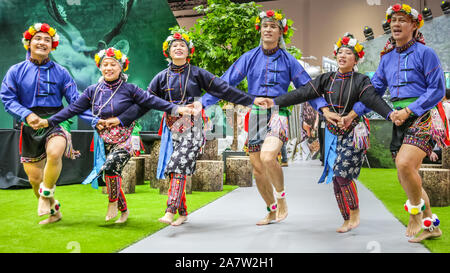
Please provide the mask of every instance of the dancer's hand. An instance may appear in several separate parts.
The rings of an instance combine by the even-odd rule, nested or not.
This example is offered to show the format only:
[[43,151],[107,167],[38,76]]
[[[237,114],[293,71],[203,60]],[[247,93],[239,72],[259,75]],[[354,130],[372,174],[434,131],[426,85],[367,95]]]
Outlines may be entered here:
[[432,152],[429,157],[432,162],[436,162],[438,159],[438,155],[434,152]]
[[336,126],[337,126],[337,124],[341,119],[341,117],[336,113],[330,111],[328,107],[322,107],[321,109],[326,120]]
[[102,119],[99,119],[98,123],[96,124],[96,128],[100,131],[101,131],[106,128],[106,120]]
[[111,128],[117,126],[121,124],[120,120],[116,117],[112,117],[108,118],[105,122],[106,129],[107,128]]
[[352,122],[358,115],[352,110],[350,113],[345,116],[342,116],[339,122],[338,121],[338,126],[342,129],[346,130],[350,126]]
[[200,101],[195,101],[195,102],[189,105],[186,106],[190,107],[193,111],[193,115],[197,117],[199,115],[200,115],[203,109],[203,106]]
[[49,127],[49,124],[47,119],[41,119],[40,117],[39,124],[37,126],[38,129]]
[[27,124],[35,130],[39,129],[39,126],[38,128],[41,118],[39,116],[34,113],[30,113],[26,118],[26,120]]
[[267,98],[258,97],[254,99],[254,104],[266,109],[268,108],[272,108],[274,106],[274,102],[273,99]]
[[407,108],[409,107],[406,107],[401,110],[395,112],[397,113],[394,115],[394,119],[393,122],[394,122],[396,126],[401,126],[409,117],[412,112]]
[[185,116],[183,115],[187,115],[189,116],[194,114],[194,110],[193,106],[179,106],[177,109],[177,114],[181,115]]

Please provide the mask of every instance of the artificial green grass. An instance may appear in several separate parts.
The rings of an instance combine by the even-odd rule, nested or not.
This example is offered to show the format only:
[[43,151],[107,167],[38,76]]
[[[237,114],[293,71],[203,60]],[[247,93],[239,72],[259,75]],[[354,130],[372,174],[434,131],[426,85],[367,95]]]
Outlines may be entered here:
[[[398,181],[396,169],[391,169],[363,168],[358,180],[366,186],[374,194],[397,219],[406,226],[409,220],[409,214],[404,210],[403,205],[407,199],[407,197]],[[450,207],[432,207],[432,212],[438,216],[441,222],[440,227],[443,234],[440,238],[432,239],[423,241],[423,243],[431,252],[440,253],[450,253]],[[399,234],[399,236],[404,236],[403,234]]]
[[[37,217],[37,200],[31,189],[11,190],[0,190],[0,206],[2,210],[2,215],[0,219],[0,253],[67,253],[71,252],[92,253],[106,253],[117,252],[159,230],[168,225],[159,222],[158,218],[162,217],[166,207],[167,195],[159,195],[159,189],[151,189],[148,182],[144,185],[137,185],[135,193],[126,195],[128,208],[130,213],[127,223],[121,224],[114,224],[115,219],[106,223],[105,218],[107,207],[107,194],[102,194],[101,189],[95,190],[89,185],[79,185],[57,186],[56,197],[61,203],[62,220],[56,223],[45,225],[38,225],[39,222],[48,216]],[[224,185],[221,192],[194,192],[186,196],[188,211],[192,212],[237,188],[237,186]]]

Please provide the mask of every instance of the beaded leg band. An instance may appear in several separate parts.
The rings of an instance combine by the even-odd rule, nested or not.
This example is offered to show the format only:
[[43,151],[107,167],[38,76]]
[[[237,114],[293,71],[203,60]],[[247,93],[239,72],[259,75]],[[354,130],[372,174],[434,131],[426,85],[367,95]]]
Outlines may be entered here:
[[405,202],[404,209],[412,215],[416,215],[420,213],[425,210],[425,203],[423,199],[422,198],[419,204],[419,205],[414,206],[410,203],[409,199]]
[[277,204],[276,202],[272,204],[267,207],[268,212],[273,212],[277,210]]
[[436,214],[433,214],[431,218],[429,217],[424,218],[422,221],[422,227],[424,230],[428,230],[431,232],[436,228],[439,226],[440,222]]
[[60,209],[61,205],[59,201],[57,200],[55,200],[55,201],[51,207],[50,212],[51,215],[55,215]]
[[276,192],[276,198],[279,199],[284,199],[286,198],[286,194],[284,190],[280,192]]
[[56,185],[54,185],[54,187],[50,189],[45,187],[43,181],[40,185],[39,191],[39,195],[42,197],[46,198],[50,198],[54,197],[54,193],[56,188]]

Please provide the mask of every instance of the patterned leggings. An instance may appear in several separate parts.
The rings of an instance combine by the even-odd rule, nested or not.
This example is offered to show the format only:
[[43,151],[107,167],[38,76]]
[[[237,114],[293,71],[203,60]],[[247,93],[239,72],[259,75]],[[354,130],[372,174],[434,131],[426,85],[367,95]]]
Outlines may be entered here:
[[121,212],[125,212],[127,209],[127,205],[125,196],[122,189],[122,179],[121,174],[124,167],[130,158],[131,157],[130,153],[126,150],[117,146],[109,145],[105,145],[106,152],[108,153],[106,160],[102,168],[105,173],[105,182],[107,187],[109,202],[114,202],[118,201],[118,208]]
[[333,183],[335,196],[342,216],[343,216],[344,220],[350,220],[350,210],[356,210],[359,206],[359,202],[356,183],[352,180],[337,176],[336,175],[333,179]]
[[177,210],[181,216],[187,216],[186,195],[185,191],[186,181],[186,175],[174,173],[170,173],[170,184],[168,192],[168,196],[167,207],[166,212],[169,212],[175,214]]
[[118,201],[118,207],[119,211],[123,212],[127,211],[127,206],[126,199],[121,186],[122,184],[122,177],[115,175],[116,176],[105,175],[105,182],[107,187],[109,202],[114,202]]

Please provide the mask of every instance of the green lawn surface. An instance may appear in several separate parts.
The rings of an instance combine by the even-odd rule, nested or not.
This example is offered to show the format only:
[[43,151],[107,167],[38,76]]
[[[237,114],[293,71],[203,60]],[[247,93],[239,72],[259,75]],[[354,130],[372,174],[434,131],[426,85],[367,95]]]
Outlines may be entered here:
[[[48,216],[37,217],[37,200],[31,189],[0,190],[0,206],[3,211],[0,218],[0,253],[67,253],[71,252],[92,253],[110,253],[119,251],[161,229],[168,225],[159,222],[158,220],[164,213],[166,207],[167,195],[159,195],[159,189],[151,189],[147,181],[145,185],[137,185],[135,193],[126,195],[128,208],[130,213],[127,223],[121,224],[113,223],[117,218],[108,222],[105,221],[108,200],[106,194],[102,194],[101,189],[95,190],[89,185],[76,185],[58,186],[55,193],[56,197],[61,203],[62,220],[56,223],[45,225],[37,224]],[[187,195],[187,206],[190,213],[237,188],[237,186],[224,185],[221,192],[195,192]]]
[[[368,188],[385,206],[397,219],[406,226],[409,220],[409,214],[404,209],[404,205],[407,199],[407,197],[398,181],[396,169],[392,169],[362,168],[361,173],[358,180]],[[432,212],[437,215],[441,222],[440,227],[443,234],[440,238],[426,240],[422,243],[432,252],[437,253],[450,253],[450,207],[432,207]],[[405,236],[404,234],[400,234],[397,236]]]

